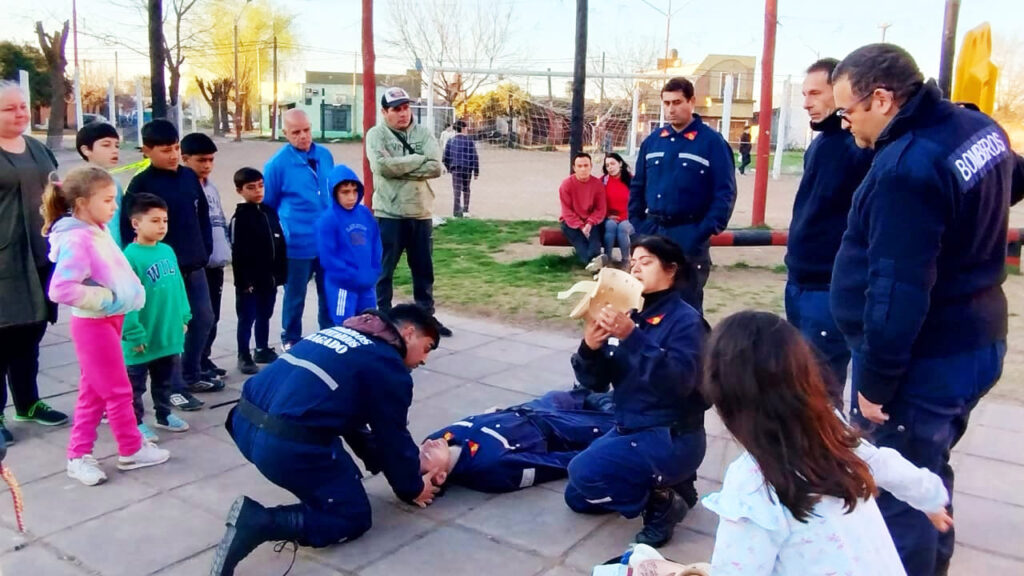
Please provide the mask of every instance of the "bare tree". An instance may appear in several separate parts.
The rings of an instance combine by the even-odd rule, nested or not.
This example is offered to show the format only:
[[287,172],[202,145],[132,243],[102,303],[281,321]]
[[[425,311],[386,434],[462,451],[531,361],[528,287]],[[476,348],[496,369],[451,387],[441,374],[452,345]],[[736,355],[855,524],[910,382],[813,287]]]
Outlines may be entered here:
[[[163,40],[165,65],[169,76],[167,88],[169,98],[168,104],[171,109],[177,104],[180,97],[180,89],[181,71],[186,58],[192,55],[198,46],[200,36],[206,33],[213,23],[203,23],[196,18],[194,9],[201,0],[171,0],[170,5],[164,12],[162,20],[165,31]],[[124,34],[123,26],[116,33],[103,31],[83,30],[83,34],[96,38],[107,44],[120,46],[145,57],[149,57],[149,53],[139,48],[139,43]],[[116,6],[137,11],[141,21],[149,21],[149,0],[131,0],[126,2],[110,2]],[[173,27],[171,33],[167,32],[167,27]]]
[[196,82],[201,94],[210,106],[212,110],[214,131],[215,135],[222,135],[227,133],[228,129],[227,121],[228,117],[228,102],[233,83],[231,79],[227,78],[205,82],[202,78],[196,77]]
[[[514,56],[510,43],[510,29],[513,7],[512,3],[499,4],[484,0],[456,0],[452,2],[425,2],[418,0],[391,0],[391,29],[394,35],[386,40],[387,44],[403,52],[409,59],[425,67],[492,68],[498,60]],[[463,73],[439,72],[435,74],[433,89],[450,105],[456,106],[472,96],[485,83],[493,79],[492,75]]]
[[58,150],[62,147],[66,110],[66,71],[67,61],[65,55],[65,48],[69,27],[69,21],[64,21],[62,31],[47,35],[43,28],[42,22],[36,21],[36,30],[40,46],[48,65],[51,88],[50,115],[47,132],[47,146],[54,150]]
[[166,86],[164,73],[165,47],[165,38],[163,32],[163,15],[162,0],[148,0],[148,9],[149,51],[151,78],[152,117],[155,119],[167,117],[167,111]]
[[993,116],[1004,125],[1024,123],[1024,39],[1018,36],[1006,37],[995,37],[991,59],[999,68],[999,76],[997,81],[996,106]]

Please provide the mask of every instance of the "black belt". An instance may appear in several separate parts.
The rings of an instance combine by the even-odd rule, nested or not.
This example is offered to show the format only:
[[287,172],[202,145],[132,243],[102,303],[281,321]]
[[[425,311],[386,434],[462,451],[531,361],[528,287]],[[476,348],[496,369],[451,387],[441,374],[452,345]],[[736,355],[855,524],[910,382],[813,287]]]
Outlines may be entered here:
[[674,215],[648,214],[649,218],[659,225],[668,227],[700,223],[703,219],[703,215],[690,214]]
[[280,438],[306,444],[329,445],[335,441],[338,436],[282,419],[267,413],[244,398],[241,398],[237,406],[238,413],[259,429],[264,430]]

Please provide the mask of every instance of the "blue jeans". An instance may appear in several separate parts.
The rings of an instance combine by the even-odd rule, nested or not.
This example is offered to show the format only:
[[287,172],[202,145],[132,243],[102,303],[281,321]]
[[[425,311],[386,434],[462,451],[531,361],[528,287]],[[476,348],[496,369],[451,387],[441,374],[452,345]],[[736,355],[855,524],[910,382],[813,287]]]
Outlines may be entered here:
[[319,330],[334,326],[327,308],[324,284],[324,274],[319,259],[299,259],[287,258],[288,268],[282,308],[282,343],[293,344],[303,337],[302,321],[308,284],[315,275],[316,288],[318,297],[318,320]]
[[[952,498],[954,486],[954,474],[949,462],[950,452],[965,432],[971,411],[999,379],[1006,350],[1005,340],[978,349],[942,358],[914,358],[900,383],[896,397],[883,407],[889,418],[882,426],[874,424],[862,418],[858,409],[851,409],[851,420],[866,433],[875,445],[894,449],[916,466],[923,467],[940,476]],[[908,576],[931,576],[952,557],[955,534],[953,528],[943,534],[938,533],[925,515],[883,491],[877,501]],[[862,360],[855,354],[853,359],[854,386]],[[952,500],[949,509],[952,514]]]
[[634,231],[632,226],[628,220],[617,221],[609,218],[604,221],[604,252],[611,260],[613,249],[617,243],[621,252],[621,261],[628,262],[630,258],[630,238]]
[[815,349],[823,367],[829,371],[824,374],[827,390],[835,406],[843,410],[843,396],[851,354],[847,342],[836,325],[830,309],[828,286],[822,286],[817,289],[802,286],[788,281],[785,290],[785,305],[787,320],[797,328]]
[[584,264],[588,263],[601,253],[602,230],[602,226],[593,226],[589,237],[585,236],[581,230],[569,227],[565,222],[561,222],[560,225],[563,233],[575,250],[576,255],[580,262]]

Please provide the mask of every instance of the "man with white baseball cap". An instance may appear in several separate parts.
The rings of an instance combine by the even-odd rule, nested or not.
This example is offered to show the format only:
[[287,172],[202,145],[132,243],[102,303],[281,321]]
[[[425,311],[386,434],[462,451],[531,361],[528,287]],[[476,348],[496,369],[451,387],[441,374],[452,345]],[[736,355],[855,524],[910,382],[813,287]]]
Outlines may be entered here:
[[[401,86],[384,89],[381,101],[383,123],[373,127],[366,134],[366,152],[374,179],[373,211],[378,221],[383,246],[381,275],[376,288],[379,309],[385,313],[391,308],[393,293],[393,273],[402,254],[406,253],[413,281],[413,295],[416,303],[434,315],[432,245],[432,212],[435,195],[427,181],[441,175],[441,150],[430,129],[413,122],[409,94]],[[450,336],[452,332],[441,324],[441,335]]]

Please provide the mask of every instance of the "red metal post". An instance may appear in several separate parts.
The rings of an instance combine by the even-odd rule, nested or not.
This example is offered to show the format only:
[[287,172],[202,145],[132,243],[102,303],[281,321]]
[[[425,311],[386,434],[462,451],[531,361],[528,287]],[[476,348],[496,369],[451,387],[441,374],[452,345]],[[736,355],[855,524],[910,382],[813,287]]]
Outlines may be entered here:
[[766,196],[768,180],[772,116],[773,71],[777,22],[777,0],[765,0],[765,17],[764,40],[761,67],[761,90],[756,157],[755,182],[751,226],[761,226],[765,225]]
[[373,30],[373,0],[362,0],[362,52],[363,72],[362,76],[363,90],[363,139],[364,143],[362,168],[364,189],[364,204],[372,210],[373,188],[373,180],[365,145],[365,135],[375,125],[377,113],[376,88],[374,65],[375,60]]

